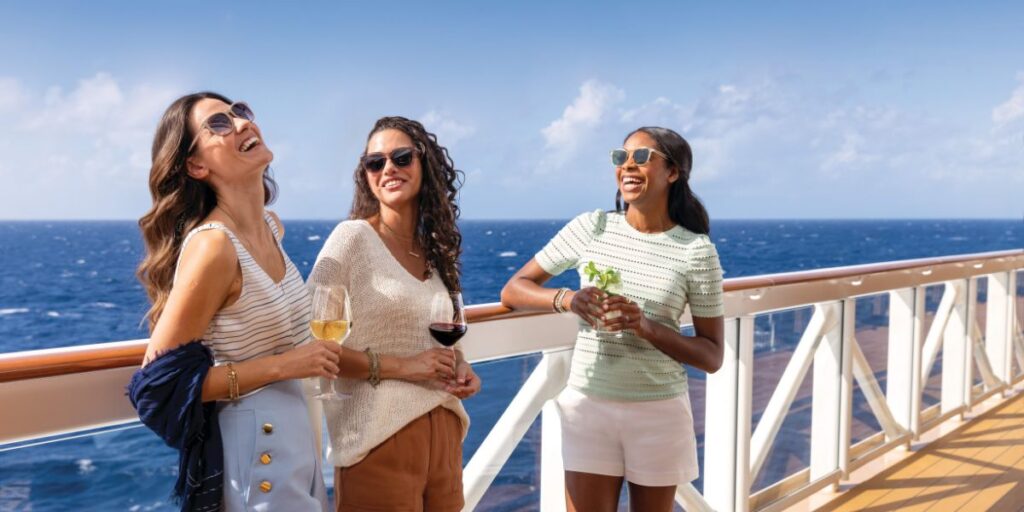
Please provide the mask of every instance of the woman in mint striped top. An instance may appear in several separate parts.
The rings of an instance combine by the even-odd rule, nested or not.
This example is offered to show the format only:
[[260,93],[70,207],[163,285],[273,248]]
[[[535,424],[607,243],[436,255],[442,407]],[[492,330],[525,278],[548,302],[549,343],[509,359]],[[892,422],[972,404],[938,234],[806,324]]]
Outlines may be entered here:
[[[624,477],[629,483],[631,510],[672,510],[676,487],[698,477],[695,442],[684,363],[712,373],[720,367],[723,355],[722,271],[715,247],[708,237],[709,221],[705,209],[688,185],[693,156],[687,142],[676,131],[648,126],[630,133],[621,149],[611,152],[618,189],[615,212],[596,211],[578,216],[565,226],[537,255],[513,276],[502,292],[502,303],[517,309],[572,311],[580,320],[567,389],[557,399],[562,422],[568,510],[615,510]],[[594,287],[583,269],[591,263],[599,269],[615,269],[621,275],[621,290],[611,296]],[[580,291],[542,287],[552,277],[570,269],[580,272]],[[679,321],[688,304],[693,319],[696,336],[681,335]]]

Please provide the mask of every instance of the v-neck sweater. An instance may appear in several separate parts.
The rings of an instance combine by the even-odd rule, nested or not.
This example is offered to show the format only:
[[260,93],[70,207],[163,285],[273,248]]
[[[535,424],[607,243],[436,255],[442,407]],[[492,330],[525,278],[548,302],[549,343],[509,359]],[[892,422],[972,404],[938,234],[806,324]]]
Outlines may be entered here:
[[[352,332],[344,344],[346,348],[362,352],[367,348],[378,354],[406,357],[440,346],[428,332],[433,294],[448,291],[436,271],[426,281],[412,275],[397,261],[371,226],[364,219],[340,222],[325,242],[307,282],[311,290],[318,285],[344,285],[349,291],[352,310]],[[469,425],[469,418],[460,400],[451,394],[425,384],[393,379],[383,380],[376,389],[365,380],[338,378],[338,387],[352,396],[347,399],[324,402],[330,440],[327,457],[334,466],[349,467],[361,461],[370,451],[417,418],[440,406],[451,410],[462,419],[464,437]]]

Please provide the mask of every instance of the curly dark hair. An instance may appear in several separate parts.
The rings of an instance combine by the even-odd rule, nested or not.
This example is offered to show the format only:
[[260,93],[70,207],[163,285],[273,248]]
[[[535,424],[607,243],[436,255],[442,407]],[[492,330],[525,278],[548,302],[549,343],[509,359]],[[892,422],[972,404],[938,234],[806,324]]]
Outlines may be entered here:
[[[415,233],[416,241],[426,250],[427,272],[425,277],[429,278],[434,271],[438,272],[443,282],[450,291],[461,291],[460,270],[461,243],[462,238],[457,222],[461,212],[457,203],[458,192],[464,180],[464,173],[455,168],[447,149],[438,143],[436,135],[427,131],[421,123],[399,116],[379,118],[367,136],[367,143],[378,132],[389,129],[396,129],[409,136],[418,150],[422,169],[422,184],[418,196],[418,218]],[[353,176],[356,187],[349,219],[368,219],[380,214],[380,204],[370,188],[364,168],[361,163],[356,166]],[[362,157],[367,153],[364,147]]]

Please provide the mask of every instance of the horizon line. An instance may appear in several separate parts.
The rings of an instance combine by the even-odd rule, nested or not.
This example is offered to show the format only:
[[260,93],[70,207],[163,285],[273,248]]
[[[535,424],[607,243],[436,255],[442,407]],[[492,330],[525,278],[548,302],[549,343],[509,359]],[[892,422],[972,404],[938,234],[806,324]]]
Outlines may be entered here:
[[[975,220],[1004,221],[1024,220],[1022,217],[971,217],[966,217],[765,217],[761,218],[751,217],[720,217],[710,219],[712,223],[716,221],[872,221],[884,221]],[[23,219],[11,218],[0,218],[0,223],[35,222],[139,222],[134,218],[30,218]],[[568,221],[574,217],[558,218],[554,217],[524,218],[475,217],[473,218],[460,218],[459,221],[503,221],[526,222],[553,221]],[[339,222],[350,219],[344,218],[288,217],[282,217],[282,222]]]

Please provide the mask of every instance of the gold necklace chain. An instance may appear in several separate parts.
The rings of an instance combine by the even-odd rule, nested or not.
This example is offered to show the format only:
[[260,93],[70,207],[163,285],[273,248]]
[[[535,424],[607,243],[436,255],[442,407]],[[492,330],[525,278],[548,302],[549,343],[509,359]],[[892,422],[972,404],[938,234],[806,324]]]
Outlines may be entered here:
[[391,228],[388,224],[383,221],[383,219],[379,219],[379,223],[392,235],[402,241],[407,241],[410,243],[410,247],[407,251],[408,254],[418,259],[421,255],[413,251],[413,249],[415,246],[415,241],[414,237],[405,237],[400,235]]

